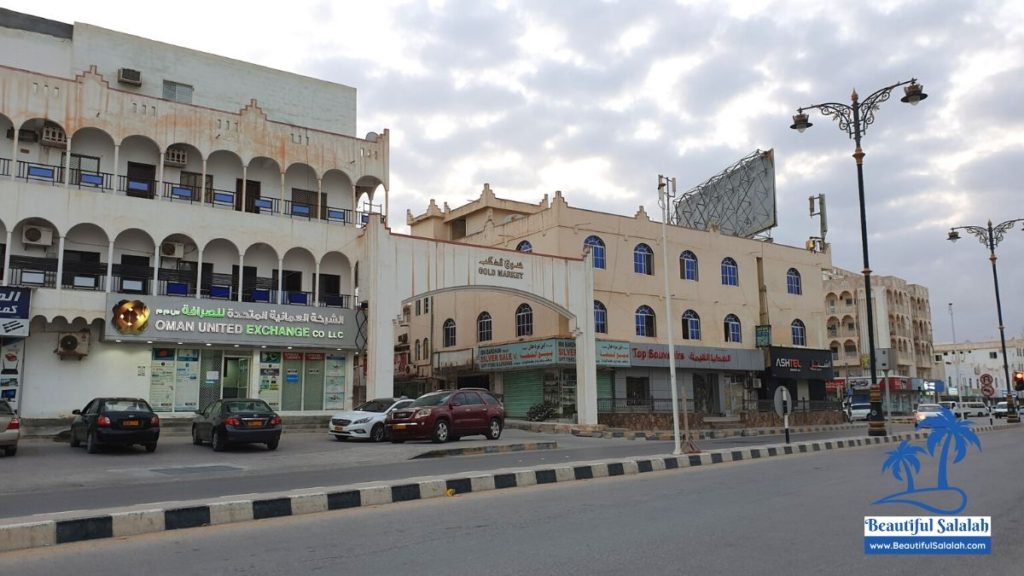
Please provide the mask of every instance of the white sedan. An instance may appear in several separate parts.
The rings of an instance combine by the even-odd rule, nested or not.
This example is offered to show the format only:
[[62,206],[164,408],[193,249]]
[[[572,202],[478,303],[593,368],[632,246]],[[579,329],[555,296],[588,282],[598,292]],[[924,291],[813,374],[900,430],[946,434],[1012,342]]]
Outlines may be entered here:
[[334,436],[335,440],[343,441],[350,438],[359,439],[367,439],[375,442],[379,442],[385,439],[387,430],[384,423],[385,417],[395,409],[407,406],[414,400],[405,398],[380,398],[368,401],[356,407],[353,411],[338,413],[332,416],[328,429],[328,433]]

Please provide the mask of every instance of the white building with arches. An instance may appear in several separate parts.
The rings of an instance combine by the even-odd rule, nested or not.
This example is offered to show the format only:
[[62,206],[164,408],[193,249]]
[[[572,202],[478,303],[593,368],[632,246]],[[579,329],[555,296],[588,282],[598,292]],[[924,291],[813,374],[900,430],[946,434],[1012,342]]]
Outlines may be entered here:
[[25,319],[7,315],[0,336],[6,362],[0,392],[29,418],[65,415],[96,395],[124,395],[148,398],[159,411],[191,413],[213,398],[259,395],[283,411],[321,411],[350,406],[362,380],[354,361],[367,342],[356,300],[365,222],[387,214],[389,132],[356,137],[356,89],[78,23],[71,25],[0,9],[0,135],[0,231],[1,299],[32,301]]

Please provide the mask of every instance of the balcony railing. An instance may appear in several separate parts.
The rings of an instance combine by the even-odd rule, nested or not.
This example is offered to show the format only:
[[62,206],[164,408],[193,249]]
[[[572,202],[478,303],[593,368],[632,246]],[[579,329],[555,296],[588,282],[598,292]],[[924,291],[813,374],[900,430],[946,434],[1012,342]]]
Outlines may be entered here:
[[[598,412],[603,413],[665,413],[672,412],[672,399],[636,398],[624,398],[605,399],[598,398]],[[694,411],[693,398],[687,399],[686,410],[690,412]],[[683,408],[683,401],[679,399],[678,404],[681,411]]]
[[17,161],[17,168],[18,171],[16,177],[27,181],[45,182],[54,185],[63,183],[63,167],[40,163],[21,161]]
[[62,272],[62,286],[65,288],[85,290],[105,290],[107,273],[107,267],[106,263],[65,262]]
[[10,160],[5,158],[0,158],[0,176],[10,176]]
[[58,261],[54,258],[19,256],[11,255],[10,260],[11,278],[10,285],[49,288],[56,288],[57,272]]

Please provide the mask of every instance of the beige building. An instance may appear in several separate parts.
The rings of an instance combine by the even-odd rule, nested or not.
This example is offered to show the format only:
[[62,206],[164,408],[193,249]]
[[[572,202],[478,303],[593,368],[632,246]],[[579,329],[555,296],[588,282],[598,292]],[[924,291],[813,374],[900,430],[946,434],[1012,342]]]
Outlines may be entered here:
[[[780,384],[787,384],[796,400],[825,401],[825,381],[832,377],[825,333],[823,271],[831,269],[830,255],[764,241],[668,226],[668,271],[663,268],[662,226],[641,207],[632,217],[572,208],[560,192],[535,204],[497,198],[487,184],[478,199],[456,208],[439,208],[432,200],[424,214],[406,216],[412,236],[565,257],[579,257],[589,251],[593,261],[598,411],[671,411],[667,345],[670,325],[675,343],[678,380],[690,399],[689,408],[710,415],[733,415],[754,406]],[[529,407],[544,400],[560,404],[568,416],[573,407],[575,351],[568,323],[551,310],[501,292],[453,292],[409,301],[397,320],[396,389],[409,395],[439,386],[485,386],[503,395],[510,415],[522,416]],[[669,274],[673,314],[665,318],[664,273]],[[756,340],[757,326],[763,326],[763,347]]]
[[[872,302],[875,319],[875,349],[889,348],[889,375],[893,378],[892,390],[910,392],[912,379],[933,379],[933,353],[931,311],[927,287],[909,283],[898,277],[872,275]],[[827,345],[831,352],[837,378],[869,378],[867,321],[864,278],[861,274],[833,267],[826,275],[824,283]],[[876,361],[878,379],[883,377],[882,366]]]

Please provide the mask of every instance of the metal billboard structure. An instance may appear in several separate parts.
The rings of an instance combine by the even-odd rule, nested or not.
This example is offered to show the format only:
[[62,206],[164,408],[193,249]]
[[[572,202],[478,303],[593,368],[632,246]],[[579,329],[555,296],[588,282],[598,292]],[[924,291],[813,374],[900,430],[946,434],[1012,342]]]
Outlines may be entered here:
[[775,186],[774,152],[757,150],[684,194],[676,201],[670,223],[679,226],[701,230],[707,230],[715,225],[722,234],[750,238],[777,226]]

